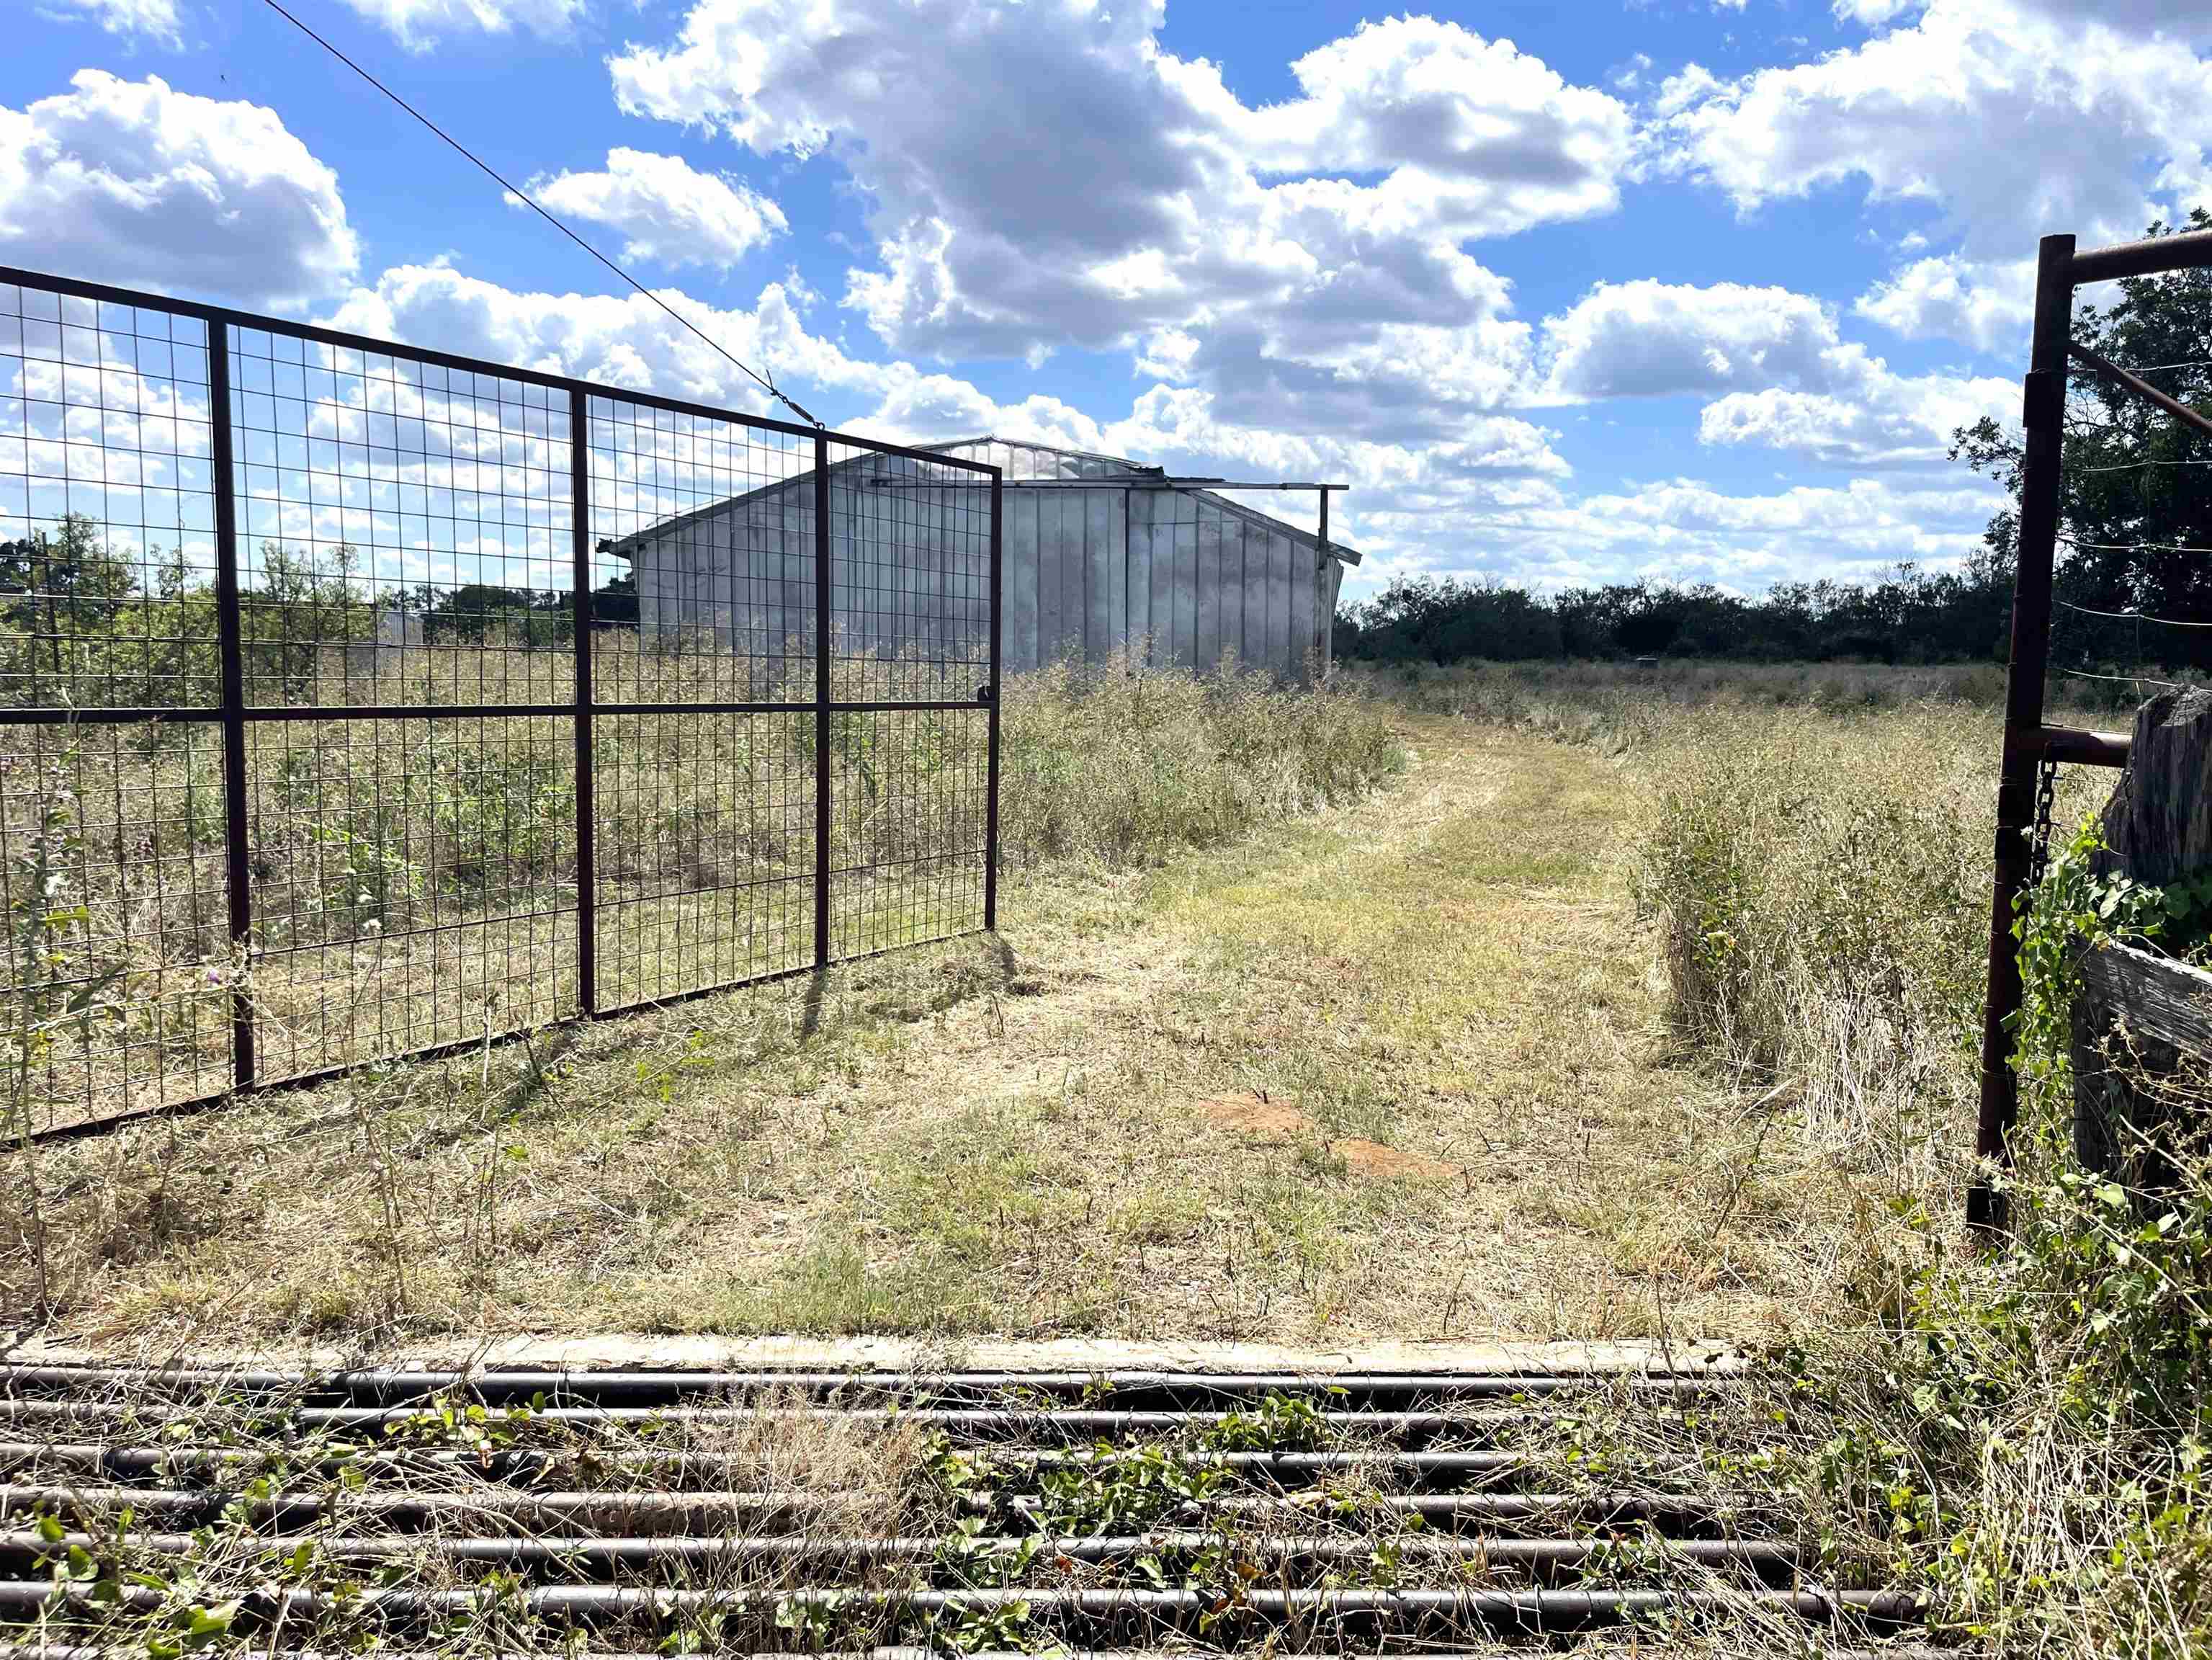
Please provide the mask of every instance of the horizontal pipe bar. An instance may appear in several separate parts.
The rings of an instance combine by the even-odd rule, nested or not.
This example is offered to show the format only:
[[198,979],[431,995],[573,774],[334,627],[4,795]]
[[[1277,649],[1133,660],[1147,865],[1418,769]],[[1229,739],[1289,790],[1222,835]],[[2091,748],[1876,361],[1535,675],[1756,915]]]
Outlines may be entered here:
[[[1058,1436],[1067,1443],[1110,1435],[1149,1435],[1219,1426],[1230,1414],[1205,1409],[1133,1411],[923,1408],[895,1406],[843,1408],[836,1414],[841,1422],[911,1424],[986,1437]],[[610,1427],[676,1423],[718,1425],[803,1421],[819,1416],[803,1408],[610,1406],[531,1408],[528,1421],[559,1423],[579,1427]],[[1322,1412],[1317,1415],[1324,1426],[1344,1432],[1423,1437],[1535,1422],[1538,1415],[1528,1408],[1490,1408],[1474,1412]],[[0,1418],[24,1421],[58,1418],[86,1421],[130,1417],[145,1408],[124,1401],[0,1400]],[[310,1428],[403,1425],[425,1408],[403,1406],[295,1406],[283,1411],[290,1425]],[[505,1421],[499,1408],[491,1409],[490,1422]]]
[[2212,435],[2212,418],[2184,404],[2079,344],[2069,342],[2069,355],[2113,380],[2147,401],[2209,436]]
[[[753,1560],[852,1564],[932,1561],[945,1548],[942,1536],[731,1535],[712,1536],[332,1536],[319,1535],[319,1554],[348,1563],[425,1559],[530,1567],[588,1563],[615,1566]],[[1042,1555],[1092,1564],[1118,1563],[1150,1552],[1193,1554],[1223,1544],[1219,1531],[1170,1529],[1116,1535],[973,1535],[962,1547],[987,1555],[1011,1554],[1034,1541]],[[1532,1568],[1578,1566],[1613,1548],[1608,1541],[1413,1535],[1395,1542],[1405,1559],[1483,1562]],[[1371,1539],[1344,1535],[1261,1535],[1238,1538],[1237,1549],[1256,1560],[1365,1563],[1376,1549]],[[1770,1541],[1656,1540],[1662,1554],[1707,1566],[1742,1566],[1786,1570],[1801,1561],[1796,1549]],[[0,1555],[38,1557],[73,1546],[93,1553],[112,1542],[111,1535],[65,1531],[58,1541],[29,1530],[0,1534]],[[187,1555],[204,1548],[204,1541],[190,1533],[137,1533],[128,1540],[131,1548],[163,1555]]]
[[486,1402],[544,1395],[552,1402],[799,1392],[813,1396],[1000,1395],[1018,1390],[1051,1395],[1127,1396],[1137,1392],[1228,1399],[1322,1391],[1349,1402],[1394,1396],[1443,1399],[1551,1393],[1614,1382],[1672,1390],[1689,1387],[1693,1380],[1656,1368],[1629,1372],[1570,1370],[1540,1373],[1263,1371],[1213,1374],[1154,1370],[927,1371],[792,1370],[576,1370],[552,1368],[416,1369],[392,1367],[311,1372],[188,1365],[145,1368],[63,1364],[0,1365],[0,1391],[176,1387],[219,1387],[228,1395],[343,1394],[354,1399],[419,1398],[460,1389]]
[[[481,1479],[524,1479],[569,1468],[572,1457],[540,1449],[507,1449],[483,1456],[469,1452],[432,1449],[389,1450],[327,1457],[302,1467],[279,1447],[259,1450],[199,1445],[157,1446],[18,1441],[0,1443],[0,1468],[83,1470],[116,1479],[135,1476],[173,1479],[190,1472],[242,1473],[280,1465],[294,1475],[311,1467],[319,1475],[338,1475],[349,1466],[366,1473],[399,1475],[428,1468],[465,1471]],[[1450,1483],[1528,1473],[1527,1461],[1520,1453],[1497,1450],[1436,1451],[1385,1448],[1369,1451],[1304,1453],[1262,1452],[1204,1453],[1167,1450],[1170,1462],[1206,1465],[1242,1478],[1281,1486],[1346,1472],[1392,1476],[1435,1493]],[[750,1468],[744,1461],[693,1450],[629,1453],[606,1460],[610,1467],[635,1474]],[[1087,1451],[1042,1447],[1006,1454],[1024,1465],[1048,1469],[1085,1459]]]
[[[0,283],[198,319],[212,331],[226,325],[276,334],[345,350],[398,357],[562,392],[570,396],[617,400],[812,441],[818,429],[790,422],[540,371],[252,313],[0,264]],[[834,431],[827,435],[833,443],[857,450],[921,460],[986,475],[1000,471],[991,464]]]
[[[532,1528],[558,1523],[635,1529],[641,1526],[715,1523],[734,1517],[799,1517],[880,1505],[880,1496],[860,1493],[730,1489],[558,1491],[486,1488],[459,1492],[282,1490],[247,1501],[232,1489],[0,1483],[0,1517],[40,1514],[106,1516],[127,1509],[142,1517],[210,1517],[236,1505],[262,1527],[374,1517],[389,1525],[425,1525],[452,1517]],[[1662,1518],[1699,1524],[1713,1520],[1713,1506],[1685,1496],[1625,1490],[1584,1494],[1494,1493],[1399,1494],[1361,1499],[1360,1512],[1419,1517],[1430,1525],[1448,1528],[1457,1523],[1535,1522],[1600,1523]],[[1184,1502],[1170,1513],[1182,1522],[1209,1517],[1307,1517],[1317,1504],[1334,1507],[1335,1499],[1317,1490],[1309,1495],[1277,1494]],[[966,1514],[1028,1516],[1050,1512],[1051,1504],[1037,1493],[1010,1493],[996,1500],[972,1494],[961,1504]]]
[[2079,284],[2212,266],[2212,231],[2200,231],[2148,239],[2075,252],[2067,272],[2073,284]]
[[[248,705],[244,712],[246,721],[540,718],[569,716],[576,710],[573,702],[551,702],[298,705]],[[696,715],[811,714],[817,706],[812,701],[702,701],[691,702],[594,702],[590,708],[594,715]],[[985,706],[970,696],[948,699],[870,699],[832,700],[829,707],[836,713],[884,713],[972,709]],[[68,711],[0,711],[0,727],[33,718],[57,721],[67,718]],[[118,719],[176,718],[165,711],[121,711]],[[987,672],[983,665],[949,664],[944,669],[971,668],[979,677]],[[204,717],[194,710],[191,718],[220,718],[220,710]]]
[[2040,742],[2043,753],[2052,762],[2124,769],[2128,765],[2131,749],[2131,737],[2128,734],[2047,727],[2041,730]]
[[223,714],[219,707],[124,706],[87,708],[46,705],[0,707],[0,726],[104,725],[139,724],[162,722],[220,722]]
[[[0,1645],[0,1660],[139,1660],[143,1650],[69,1642],[23,1642]],[[1911,1648],[1887,1641],[1880,1649],[1820,1649],[1826,1660],[1958,1660],[1958,1649]],[[872,1649],[821,1649],[813,1660],[945,1660],[945,1650],[884,1645]],[[257,1649],[260,1660],[362,1660],[344,1649]],[[663,1655],[634,1649],[563,1649],[569,1660],[665,1660]],[[1419,1660],[1498,1660],[1498,1649],[1440,1649],[1422,1646]],[[1081,1660],[1162,1660],[1158,1648],[1143,1649],[1084,1649]],[[453,1650],[380,1647],[375,1660],[452,1660]],[[476,1660],[545,1660],[543,1655],[489,1647],[469,1651]],[[1021,1649],[966,1649],[967,1660],[1031,1660]],[[1273,1660],[1343,1660],[1343,1653],[1279,1651]],[[746,1653],[736,1651],[722,1660],[790,1660],[790,1653]]]
[[[1720,1593],[1663,1590],[1255,1590],[1244,1592],[1242,1610],[1261,1620],[1453,1620],[1522,1626],[1612,1622],[1642,1615],[1698,1610],[1725,1612],[1751,1605],[1821,1620],[1850,1609],[1883,1621],[1923,1618],[1929,1606],[1914,1594],[1893,1591],[1745,1590]],[[1211,1590],[1073,1590],[1054,1588],[994,1588],[951,1590],[854,1591],[841,1596],[840,1611],[930,1616],[996,1612],[1021,1606],[1033,1617],[1094,1620],[1212,1618],[1224,1613],[1219,1595]],[[606,1586],[543,1586],[523,1588],[505,1605],[538,1617],[672,1616],[693,1612],[783,1612],[805,1590],[739,1590]],[[474,1589],[436,1590],[363,1587],[339,1596],[306,1590],[252,1591],[243,1600],[252,1614],[307,1618],[342,1612],[413,1619],[477,1613],[482,1594]],[[43,1580],[0,1582],[0,1609],[21,1614],[70,1608],[156,1610],[167,1607],[169,1593],[132,1586],[96,1602],[93,1585]]]

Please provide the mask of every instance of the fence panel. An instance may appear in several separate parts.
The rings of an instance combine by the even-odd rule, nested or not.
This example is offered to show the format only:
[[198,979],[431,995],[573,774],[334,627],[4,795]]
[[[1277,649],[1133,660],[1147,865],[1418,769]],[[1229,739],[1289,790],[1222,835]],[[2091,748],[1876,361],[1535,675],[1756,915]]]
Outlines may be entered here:
[[365,351],[270,327],[225,326],[238,558],[256,1082],[278,1081],[388,1055],[506,1035],[578,1013],[573,715],[572,483],[568,392],[490,372],[456,369],[402,350]]
[[799,969],[814,963],[816,521],[811,436],[621,397],[594,395],[586,401],[592,569],[595,934],[599,1006],[623,1007]]
[[0,283],[0,925],[4,923],[5,1091],[9,1114],[39,1128],[187,1100],[226,1085],[230,1076],[226,857],[213,581],[216,564],[208,333],[204,321],[160,304],[100,300],[11,277]]
[[36,1129],[214,1099],[231,1089],[315,1077],[374,1059],[453,1049],[557,1021],[703,992],[994,923],[999,500],[996,468],[280,321],[0,270],[0,907],[6,913],[7,1100]]
[[997,714],[992,705],[992,514],[989,477],[909,454],[880,453],[833,441],[827,445],[832,560],[830,654],[834,712],[830,723],[830,954],[857,955],[970,931],[983,926],[990,752]]

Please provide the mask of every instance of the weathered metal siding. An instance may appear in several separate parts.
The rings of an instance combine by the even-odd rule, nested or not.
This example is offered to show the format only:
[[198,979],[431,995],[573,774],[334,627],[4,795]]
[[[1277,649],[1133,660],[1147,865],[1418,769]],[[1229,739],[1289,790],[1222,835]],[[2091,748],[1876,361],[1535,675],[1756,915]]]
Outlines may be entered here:
[[[1209,672],[1228,660],[1298,679],[1329,660],[1328,630],[1343,570],[1286,525],[1199,488],[1165,489],[1134,482],[1125,462],[994,440],[946,448],[1005,469],[1003,667],[1016,673],[1063,659],[1102,664],[1121,649],[1148,649],[1151,660]],[[866,470],[832,465],[830,542],[841,605],[836,626],[844,647],[897,656],[962,654],[988,623],[988,605],[950,603],[975,574],[951,567],[975,556],[973,538],[945,532],[979,509],[972,484],[929,485],[922,463],[872,455]],[[644,632],[710,631],[720,644],[775,667],[810,651],[813,481],[809,473],[646,534],[630,542]]]
[[1200,489],[1133,489],[1128,495],[1129,525],[1127,583],[1132,628],[1149,638],[1155,658],[1206,672],[1228,660],[1303,678],[1316,658],[1326,666],[1328,646],[1317,624],[1332,613],[1341,571],[1334,560],[1321,560],[1310,542]]
[[[841,649],[924,661],[976,658],[988,635],[988,544],[973,532],[975,514],[988,512],[987,501],[964,483],[931,487],[920,465],[902,458],[870,455],[864,463],[832,467],[830,501],[836,637]],[[626,544],[637,584],[641,631],[647,640],[674,635],[705,640],[757,661],[756,680],[763,685],[812,662],[814,481],[811,471],[701,513],[677,519]]]

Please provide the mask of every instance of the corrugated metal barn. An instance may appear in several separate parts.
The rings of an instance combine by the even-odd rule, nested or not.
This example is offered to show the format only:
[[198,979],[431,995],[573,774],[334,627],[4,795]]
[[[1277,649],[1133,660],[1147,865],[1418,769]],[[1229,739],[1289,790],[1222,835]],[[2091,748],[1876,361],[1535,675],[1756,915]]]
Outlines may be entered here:
[[[1016,673],[1062,658],[1094,661],[1147,641],[1154,660],[1208,672],[1229,659],[1297,679],[1329,663],[1331,622],[1344,569],[1360,555],[1218,493],[1127,459],[987,436],[923,447],[999,465],[1004,473],[1003,669]],[[830,466],[835,592],[866,599],[838,605],[841,645],[896,659],[975,659],[988,631],[988,537],[975,534],[979,514],[988,525],[988,487],[918,460],[870,454]],[[811,471],[602,544],[632,564],[643,637],[704,636],[765,663],[783,661],[808,643],[816,482]]]

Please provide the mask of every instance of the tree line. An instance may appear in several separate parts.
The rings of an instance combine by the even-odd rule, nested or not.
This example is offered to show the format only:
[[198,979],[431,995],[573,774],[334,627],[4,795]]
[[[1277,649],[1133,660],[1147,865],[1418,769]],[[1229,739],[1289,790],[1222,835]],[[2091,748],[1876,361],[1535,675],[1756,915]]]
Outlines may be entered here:
[[1857,584],[1826,581],[1781,584],[1755,598],[1733,594],[1709,584],[1681,587],[1646,581],[1540,594],[1499,582],[1420,576],[1395,578],[1377,597],[1339,616],[1334,641],[1339,660],[1443,664],[1473,659],[1515,660],[1670,655],[1770,660],[1847,659],[1893,662],[1924,662],[2003,658],[2013,587],[2009,568],[1982,556],[1958,572],[1931,572],[1906,564],[1875,583]]
[[[189,564],[181,550],[155,549],[133,560],[110,550],[91,518],[70,514],[52,528],[0,543],[0,675],[1,701],[40,702],[58,693],[82,705],[143,702],[165,707],[216,702],[219,678],[216,598],[212,572]],[[321,553],[264,539],[241,579],[239,624],[248,680],[296,696],[311,685],[323,665],[323,648],[375,642],[388,615],[407,618],[410,635],[429,644],[551,650],[573,640],[574,612],[567,590],[513,588],[490,584],[397,583],[361,575],[358,551],[344,544]],[[639,616],[635,581],[624,575],[592,590],[592,613],[595,627],[635,626]]]

